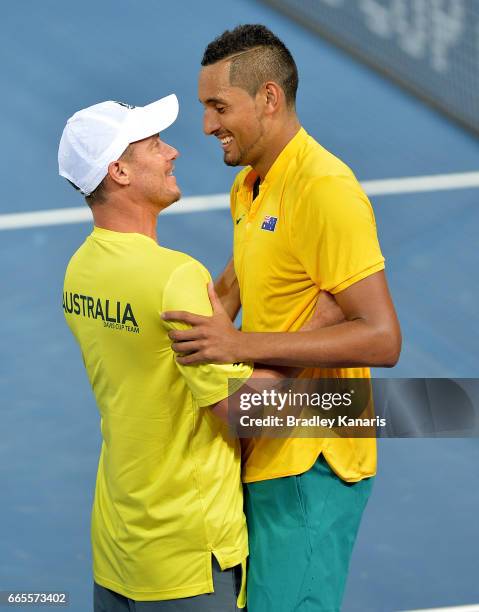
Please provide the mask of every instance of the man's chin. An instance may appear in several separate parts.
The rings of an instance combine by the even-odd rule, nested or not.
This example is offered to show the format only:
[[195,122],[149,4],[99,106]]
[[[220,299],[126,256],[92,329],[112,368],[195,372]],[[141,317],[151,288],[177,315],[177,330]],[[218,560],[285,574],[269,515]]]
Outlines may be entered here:
[[223,159],[224,163],[228,166],[234,167],[240,165],[242,165],[241,162],[240,158],[236,158],[228,156],[228,153],[225,153]]
[[168,200],[168,201],[162,203],[161,211],[165,210],[167,208],[181,199],[181,191],[178,189],[173,195],[173,192]]

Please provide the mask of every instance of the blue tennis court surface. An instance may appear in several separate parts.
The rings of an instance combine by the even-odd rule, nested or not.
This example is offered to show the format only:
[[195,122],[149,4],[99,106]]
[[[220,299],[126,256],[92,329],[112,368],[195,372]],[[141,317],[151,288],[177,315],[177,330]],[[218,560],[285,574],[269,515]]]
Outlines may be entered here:
[[[204,45],[225,29],[244,22],[265,23],[288,44],[300,69],[298,112],[305,128],[325,146],[345,160],[362,180],[478,171],[479,159],[478,141],[380,77],[269,8],[251,0],[162,3],[151,0],[134,0],[70,3],[48,0],[40,2],[10,3],[3,8],[0,35],[4,88],[2,120],[2,185],[1,214],[80,206],[83,200],[57,176],[56,151],[65,120],[78,109],[108,98],[143,105],[174,91],[180,99],[180,118],[164,135],[182,153],[175,173],[185,196],[227,193],[235,171],[224,166],[217,139],[206,139],[201,132],[201,107],[197,100],[196,77]],[[90,231],[89,224],[77,224],[0,231],[0,249],[2,366],[0,370],[3,433],[0,444],[2,503],[0,511],[0,590],[69,591],[71,612],[91,610],[91,584],[89,522],[99,446],[99,419],[77,346],[64,323],[61,300],[64,269],[71,255]],[[382,440],[379,451],[379,472],[355,550],[343,610],[347,612],[385,612],[479,602],[478,564],[479,448],[478,439],[425,440]],[[477,236],[479,224],[478,188],[373,196],[382,248],[386,257],[388,277],[402,325],[405,346],[397,368],[377,374],[407,377],[478,377],[479,367],[478,283],[479,255]],[[160,243],[193,254],[216,275],[231,253],[230,213],[221,210],[166,216],[158,222]]]

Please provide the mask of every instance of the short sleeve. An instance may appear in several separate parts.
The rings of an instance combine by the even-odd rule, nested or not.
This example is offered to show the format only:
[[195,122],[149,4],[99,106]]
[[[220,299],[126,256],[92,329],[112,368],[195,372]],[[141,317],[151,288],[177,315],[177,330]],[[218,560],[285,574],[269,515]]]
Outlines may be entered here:
[[290,226],[291,245],[294,253],[303,265],[306,271],[319,288],[334,294],[338,293],[358,281],[384,268],[384,258],[381,253],[373,210],[371,204],[354,177],[344,176],[327,176],[314,179],[305,189],[294,205]]
[[[253,370],[251,365],[242,363],[232,364],[204,364],[185,366],[176,363],[188,386],[197,404],[201,407],[214,404],[230,395],[239,388],[251,375]],[[187,311],[202,315],[211,315],[212,311],[207,291],[207,284],[211,279],[210,273],[196,260],[190,260],[177,268],[170,276],[163,292],[162,311],[180,310]],[[185,329],[189,326],[178,322],[163,321],[164,325],[169,329]]]

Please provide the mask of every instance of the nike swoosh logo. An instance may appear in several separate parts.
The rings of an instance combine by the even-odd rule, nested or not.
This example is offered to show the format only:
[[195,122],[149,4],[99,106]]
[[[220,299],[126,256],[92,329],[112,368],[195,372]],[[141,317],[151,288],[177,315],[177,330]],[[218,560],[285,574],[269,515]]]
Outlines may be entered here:
[[238,225],[240,221],[244,218],[244,215],[242,215],[242,216],[235,220],[236,221],[236,225]]

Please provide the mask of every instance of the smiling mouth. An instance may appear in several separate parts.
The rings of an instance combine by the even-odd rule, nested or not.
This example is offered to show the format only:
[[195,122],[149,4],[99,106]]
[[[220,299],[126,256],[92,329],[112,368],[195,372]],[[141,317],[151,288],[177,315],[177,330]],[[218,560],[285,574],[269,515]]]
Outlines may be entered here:
[[220,141],[223,149],[227,148],[232,141],[233,141],[233,137],[229,136],[225,136],[227,137],[220,138]]

